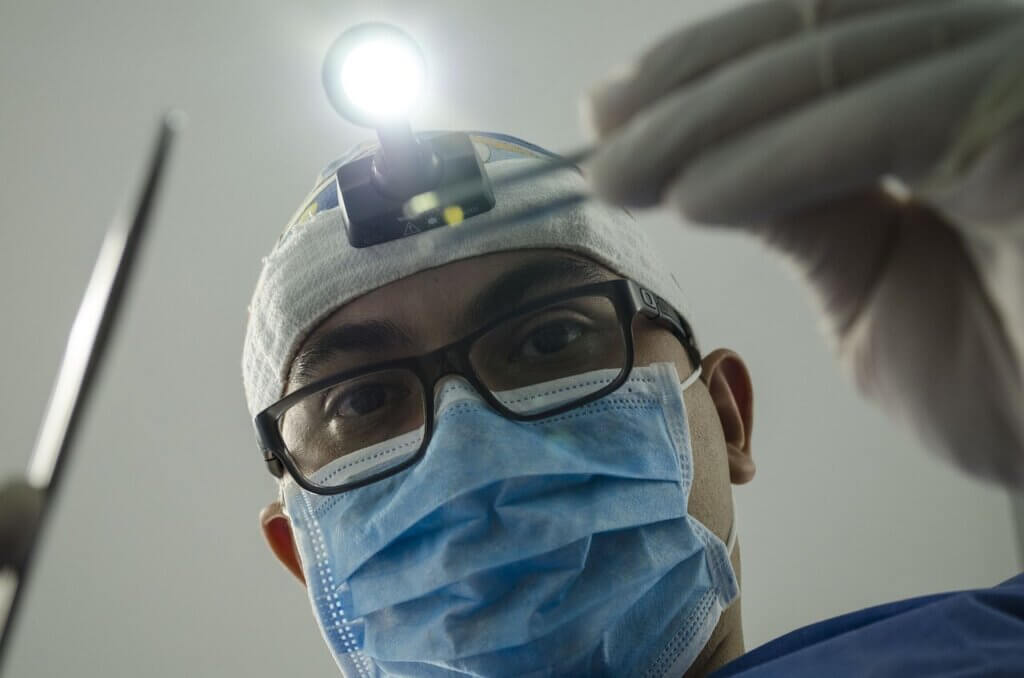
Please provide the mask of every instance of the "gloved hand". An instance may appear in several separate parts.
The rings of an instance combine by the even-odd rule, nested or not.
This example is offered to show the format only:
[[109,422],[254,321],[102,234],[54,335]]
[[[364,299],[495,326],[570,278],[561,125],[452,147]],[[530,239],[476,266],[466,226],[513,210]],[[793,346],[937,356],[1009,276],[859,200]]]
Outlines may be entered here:
[[773,0],[749,5],[672,35],[646,53],[631,71],[591,93],[589,115],[603,143],[586,167],[596,192],[610,201],[639,207],[665,201],[693,222],[744,228],[792,259],[819,296],[840,357],[865,393],[911,421],[932,446],[971,472],[1009,485],[1024,486],[1024,55],[1024,6],[997,1]]

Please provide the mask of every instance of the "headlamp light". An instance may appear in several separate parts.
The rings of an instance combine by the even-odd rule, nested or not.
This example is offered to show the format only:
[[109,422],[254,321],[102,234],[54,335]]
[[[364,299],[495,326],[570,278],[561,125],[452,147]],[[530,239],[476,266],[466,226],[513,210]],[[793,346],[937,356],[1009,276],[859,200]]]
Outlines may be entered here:
[[323,81],[330,102],[342,116],[360,126],[378,127],[383,124],[393,124],[405,120],[424,89],[426,78],[426,67],[422,54],[413,40],[404,32],[387,24],[371,23],[357,26],[343,33],[333,44],[325,57],[323,69]]

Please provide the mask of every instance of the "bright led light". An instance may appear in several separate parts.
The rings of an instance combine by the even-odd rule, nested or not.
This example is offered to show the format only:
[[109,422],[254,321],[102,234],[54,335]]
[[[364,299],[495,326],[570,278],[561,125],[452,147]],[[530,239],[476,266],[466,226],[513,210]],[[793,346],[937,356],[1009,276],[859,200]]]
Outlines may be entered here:
[[426,77],[425,63],[419,50],[411,38],[395,27],[383,24],[363,24],[345,32],[330,49],[324,63],[324,84],[331,102],[343,116],[360,125],[374,126],[406,118],[424,88]]
[[383,38],[359,45],[348,54],[343,64],[341,74],[342,86],[349,100],[367,115],[382,119],[391,119],[405,116],[423,88],[424,75],[422,61],[414,50],[394,39]]

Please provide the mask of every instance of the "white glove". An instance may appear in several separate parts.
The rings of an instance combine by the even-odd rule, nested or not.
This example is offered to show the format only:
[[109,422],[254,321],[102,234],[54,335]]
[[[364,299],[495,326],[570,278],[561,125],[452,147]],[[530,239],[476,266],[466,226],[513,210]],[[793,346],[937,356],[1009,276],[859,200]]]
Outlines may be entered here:
[[[911,421],[929,443],[968,471],[1009,485],[1024,486],[1024,52],[1024,7],[995,1],[775,0],[750,5],[674,34],[644,54],[632,72],[592,93],[589,114],[603,143],[587,167],[596,192],[613,202],[643,206],[665,201],[692,221],[745,228],[794,260],[822,301],[841,358],[865,393]],[[880,188],[883,184],[909,187],[911,199]]]

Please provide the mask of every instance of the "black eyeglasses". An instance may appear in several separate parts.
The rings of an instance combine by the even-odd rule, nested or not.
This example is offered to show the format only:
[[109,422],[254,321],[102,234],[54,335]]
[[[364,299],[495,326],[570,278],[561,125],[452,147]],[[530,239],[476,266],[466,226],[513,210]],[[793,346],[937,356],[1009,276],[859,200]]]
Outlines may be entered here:
[[[433,425],[435,383],[444,375],[457,374],[465,378],[497,413],[514,420],[529,421],[555,415],[601,398],[623,384],[632,370],[634,359],[633,321],[639,313],[673,332],[685,348],[693,366],[699,365],[700,353],[688,322],[664,300],[631,280],[598,282],[535,300],[492,320],[467,336],[425,355],[394,360],[335,374],[298,389],[259,413],[254,419],[269,472],[280,479],[286,470],[302,488],[318,494],[335,494],[370,484],[408,468],[422,457],[430,441]],[[591,372],[591,378],[582,383],[572,377]]]

